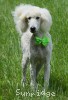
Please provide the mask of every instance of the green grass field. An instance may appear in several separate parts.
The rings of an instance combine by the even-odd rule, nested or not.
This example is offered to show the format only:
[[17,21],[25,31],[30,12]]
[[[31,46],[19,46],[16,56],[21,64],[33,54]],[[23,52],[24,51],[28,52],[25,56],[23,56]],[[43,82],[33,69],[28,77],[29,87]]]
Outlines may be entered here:
[[[0,100],[68,100],[68,64],[68,28],[68,0],[0,0]],[[49,93],[55,92],[55,96],[54,97],[52,96],[48,97],[44,95],[38,96],[39,95],[32,96],[34,97],[26,96],[20,96],[22,95],[16,96],[16,89],[21,89],[22,93],[30,91],[31,93],[30,84],[30,78],[29,69],[28,67],[27,76],[27,84],[26,88],[22,88],[21,83],[21,77],[22,73],[21,62],[22,54],[20,46],[20,41],[19,34],[16,32],[15,27],[13,20],[13,18],[11,14],[11,11],[14,10],[15,6],[21,3],[24,3],[31,4],[42,7],[49,9],[50,12],[52,16],[53,22],[52,29],[51,27],[51,32],[50,32],[52,36],[53,44],[53,51],[51,63],[51,72],[50,85],[48,91]],[[42,69],[38,78],[38,80],[40,85],[40,89],[41,89],[43,82],[43,69]]]

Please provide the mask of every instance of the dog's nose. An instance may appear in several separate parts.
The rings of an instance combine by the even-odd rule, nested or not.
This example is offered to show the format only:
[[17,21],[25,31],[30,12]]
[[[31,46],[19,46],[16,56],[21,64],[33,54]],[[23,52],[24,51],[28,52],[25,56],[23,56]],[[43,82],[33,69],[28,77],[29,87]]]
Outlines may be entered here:
[[30,30],[31,32],[35,32],[36,28],[35,27],[31,27]]

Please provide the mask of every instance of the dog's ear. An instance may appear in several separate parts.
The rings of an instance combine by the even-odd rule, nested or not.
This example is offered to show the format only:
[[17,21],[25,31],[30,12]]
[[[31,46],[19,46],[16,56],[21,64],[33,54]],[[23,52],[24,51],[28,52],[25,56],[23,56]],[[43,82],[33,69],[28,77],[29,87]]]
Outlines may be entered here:
[[28,21],[26,17],[26,13],[24,14],[23,12],[22,15],[20,17],[19,23],[21,31],[24,32],[27,30],[28,25]]
[[27,22],[25,9],[24,5],[20,5],[15,8],[15,11],[12,12],[12,14],[14,18],[14,20],[16,27],[17,31],[21,34],[20,35],[24,34],[22,33],[25,32],[27,28]]
[[41,16],[41,30],[47,32],[49,31],[52,24],[52,18],[48,10],[43,8],[43,9],[40,10]]

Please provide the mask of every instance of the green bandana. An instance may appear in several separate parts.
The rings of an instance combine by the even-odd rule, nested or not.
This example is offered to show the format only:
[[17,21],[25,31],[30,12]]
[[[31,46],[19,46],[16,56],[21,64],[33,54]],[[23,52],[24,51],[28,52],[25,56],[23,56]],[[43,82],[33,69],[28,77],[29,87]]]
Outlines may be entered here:
[[45,46],[50,42],[49,39],[50,38],[45,37],[41,38],[37,37],[35,37],[35,41],[36,45],[43,44],[41,45]]

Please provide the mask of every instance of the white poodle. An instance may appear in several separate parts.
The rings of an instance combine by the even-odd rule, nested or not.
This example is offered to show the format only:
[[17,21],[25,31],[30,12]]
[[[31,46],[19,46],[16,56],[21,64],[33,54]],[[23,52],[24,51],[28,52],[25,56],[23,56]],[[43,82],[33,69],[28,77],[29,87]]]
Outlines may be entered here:
[[50,28],[52,24],[52,19],[50,14],[48,10],[47,9],[34,6],[30,5],[24,5],[22,4],[18,6],[15,9],[15,11],[13,11],[14,21],[15,22],[17,31],[20,33],[21,39],[21,43],[23,55],[22,61],[23,75],[23,80],[22,78],[23,86],[24,86],[26,79],[26,71],[28,63],[30,62],[30,67],[31,83],[31,87],[35,89],[37,88],[36,78],[42,66],[44,66],[44,87],[46,90],[49,84],[50,72],[50,62],[52,51],[52,41],[50,33],[49,35]]

